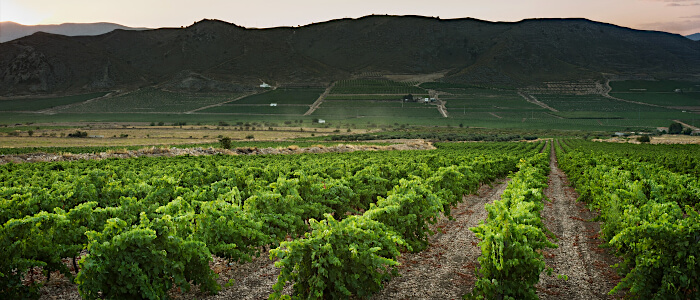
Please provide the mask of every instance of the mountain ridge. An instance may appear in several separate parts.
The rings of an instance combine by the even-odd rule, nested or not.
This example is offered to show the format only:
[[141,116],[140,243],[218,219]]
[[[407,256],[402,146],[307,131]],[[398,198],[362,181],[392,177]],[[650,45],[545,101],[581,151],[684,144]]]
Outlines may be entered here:
[[28,36],[37,32],[44,32],[69,36],[88,35],[98,35],[106,33],[116,29],[129,30],[146,30],[149,28],[131,27],[119,24],[108,22],[82,23],[69,23],[42,25],[24,25],[19,23],[8,21],[0,22],[0,43],[9,41]]
[[68,37],[46,34],[37,34],[0,44],[0,96],[39,93],[64,93],[100,89],[126,89],[154,85],[181,86],[179,81],[188,80],[190,74],[199,80],[211,80],[211,85],[223,90],[238,90],[249,89],[262,80],[278,85],[295,84],[327,85],[331,82],[364,73],[397,74],[421,74],[445,72],[442,81],[516,87],[561,80],[603,79],[603,74],[646,76],[662,78],[687,77],[700,78],[700,45],[680,35],[656,31],[642,31],[584,19],[528,19],[517,22],[492,22],[469,18],[447,20],[418,16],[391,16],[371,15],[356,19],[338,19],[296,27],[246,28],[223,21],[205,19],[185,28],[167,28],[138,31],[116,30],[101,35]]

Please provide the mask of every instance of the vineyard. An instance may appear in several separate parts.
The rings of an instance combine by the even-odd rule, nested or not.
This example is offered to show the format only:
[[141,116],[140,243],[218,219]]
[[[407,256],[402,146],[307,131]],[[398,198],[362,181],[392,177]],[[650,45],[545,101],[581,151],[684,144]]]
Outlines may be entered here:
[[81,103],[75,106],[66,109],[61,112],[69,113],[122,112],[142,113],[159,112],[183,112],[199,108],[203,106],[225,102],[234,99],[240,95],[235,93],[225,94],[201,94],[167,91],[152,87],[148,87],[124,94],[113,97],[98,99],[94,101]]
[[560,111],[585,111],[608,112],[635,112],[639,111],[644,112],[666,112],[671,110],[663,108],[624,102],[607,98],[600,95],[568,95],[546,94],[539,94],[534,95],[538,100]]
[[280,88],[278,89],[255,95],[249,96],[234,102],[236,104],[260,104],[269,105],[270,103],[287,104],[300,104],[311,105],[320,95],[323,91],[323,89],[308,88]]
[[0,100],[0,110],[5,111],[36,111],[44,109],[48,109],[60,106],[78,103],[88,100],[104,96],[108,93],[104,92],[97,92],[94,93],[70,96],[50,98],[23,99],[11,100]]
[[351,79],[338,81],[331,91],[331,94],[395,94],[399,95],[412,94],[425,94],[426,90],[415,86],[416,82],[399,82],[382,79]]
[[[282,272],[276,294],[288,279],[295,279],[295,293],[299,295],[359,295],[376,291],[382,278],[390,277],[400,251],[418,251],[426,247],[427,225],[476,187],[515,170],[517,161],[536,152],[541,144],[511,144],[487,144],[474,148],[456,148],[418,152],[414,151],[268,157],[244,157],[226,156],[159,158],[9,165],[2,166],[1,241],[4,260],[1,269],[5,296],[18,297],[36,292],[37,284],[21,284],[26,271],[39,266],[48,274],[56,271],[74,277],[82,296],[87,299],[137,297],[160,299],[174,285],[187,291],[192,283],[211,293],[220,289],[208,264],[212,254],[237,262],[243,262],[261,254],[262,248],[272,248]],[[344,285],[324,286],[329,276],[349,280]],[[329,242],[338,249],[316,248]],[[368,277],[349,276],[364,271]],[[71,258],[71,264],[63,263],[65,258]],[[81,271],[74,275],[69,267]],[[304,258],[316,257],[319,261]]]
[[631,147],[627,145],[612,145],[578,141],[561,144],[560,166],[569,176],[580,195],[580,200],[585,202],[593,209],[600,212],[601,228],[600,235],[623,260],[617,266],[617,271],[625,277],[610,293],[626,291],[640,299],[697,299],[700,295],[698,284],[700,280],[700,266],[697,260],[700,254],[700,182],[697,175],[700,167],[697,163],[700,157],[697,145],[691,147],[679,146]]
[[[479,222],[453,234],[472,236],[478,241],[468,246],[477,249],[473,271],[466,270],[465,296],[478,299],[532,299],[555,294],[551,287],[568,281],[587,284],[576,271],[552,264],[553,253],[570,262],[566,252],[552,252],[576,244],[557,228],[550,232],[551,221],[561,216],[552,213],[546,194],[550,195],[555,149],[561,166],[586,204],[601,216],[600,238],[623,260],[615,269],[624,277],[610,294],[626,294],[633,298],[698,298],[698,266],[695,259],[700,252],[698,146],[667,146],[606,144],[564,139],[553,143],[441,143],[433,150],[247,156],[151,157],[86,161],[10,164],[0,166],[0,269],[0,298],[36,298],[52,275],[71,279],[84,299],[166,298],[196,287],[202,294],[215,293],[240,283],[216,281],[220,270],[211,268],[212,261],[224,260],[232,269],[269,257],[274,263],[276,278],[266,292],[270,299],[302,298],[307,299],[367,298],[380,292],[397,278],[410,276],[401,257],[436,252],[433,236],[445,234],[444,225],[473,213],[463,209],[463,201],[485,184],[510,177],[498,199],[477,208],[484,211]],[[557,278],[540,287],[542,278]],[[684,163],[673,160],[682,156]]]

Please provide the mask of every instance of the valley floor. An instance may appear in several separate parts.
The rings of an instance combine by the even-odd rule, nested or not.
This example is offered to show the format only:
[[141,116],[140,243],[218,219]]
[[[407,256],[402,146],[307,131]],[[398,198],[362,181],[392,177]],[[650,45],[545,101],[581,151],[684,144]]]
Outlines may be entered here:
[[[548,186],[545,192],[548,199],[542,212],[543,221],[547,227],[558,239],[555,243],[560,247],[544,251],[547,266],[554,268],[554,274],[566,275],[568,280],[542,274],[537,288],[540,299],[614,299],[620,297],[606,295],[620,279],[611,267],[615,262],[615,258],[600,246],[601,242],[598,237],[600,223],[589,221],[596,216],[581,203],[576,201],[578,196],[568,184],[567,176],[558,168],[556,154],[552,150]],[[400,259],[399,276],[386,283],[385,288],[371,299],[458,299],[470,292],[477,278],[475,270],[479,265],[477,259],[481,253],[476,236],[469,229],[488,217],[484,205],[499,199],[506,188],[509,179],[498,181],[490,186],[482,185],[477,194],[465,196],[464,201],[452,210],[453,220],[443,218],[431,228],[437,233],[429,238],[430,248],[418,253],[405,253]],[[216,257],[211,264],[212,269],[220,275],[219,284],[231,283],[216,295],[205,295],[197,291],[183,292],[172,290],[170,296],[174,299],[267,299],[280,272],[266,254],[246,264],[230,264]],[[76,286],[60,275],[49,281],[42,289],[42,299],[80,299]],[[291,285],[287,285],[284,293],[291,293]]]

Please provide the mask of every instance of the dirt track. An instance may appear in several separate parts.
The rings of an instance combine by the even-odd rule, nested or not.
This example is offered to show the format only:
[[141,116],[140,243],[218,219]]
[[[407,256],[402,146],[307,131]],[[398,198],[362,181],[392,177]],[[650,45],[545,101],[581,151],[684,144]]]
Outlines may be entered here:
[[598,237],[600,223],[588,221],[596,216],[580,202],[577,202],[578,194],[569,186],[567,177],[558,167],[556,154],[552,146],[548,183],[549,187],[545,190],[545,194],[551,201],[546,203],[541,215],[547,228],[553,232],[558,239],[559,248],[545,251],[546,264],[554,269],[554,274],[568,275],[568,280],[559,279],[542,274],[538,286],[538,294],[541,299],[614,299],[615,297],[606,295],[620,279],[610,266],[615,263],[615,258],[599,247],[601,243]]

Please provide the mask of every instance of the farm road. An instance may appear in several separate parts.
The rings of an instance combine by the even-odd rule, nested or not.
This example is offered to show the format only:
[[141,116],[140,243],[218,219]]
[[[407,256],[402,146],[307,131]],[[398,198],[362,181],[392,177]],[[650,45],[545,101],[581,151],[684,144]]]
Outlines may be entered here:
[[555,242],[560,248],[544,250],[546,265],[554,269],[554,274],[568,275],[568,280],[558,279],[554,276],[540,275],[540,282],[538,286],[538,295],[542,300],[553,299],[615,299],[616,297],[606,295],[620,279],[611,267],[615,262],[614,257],[598,246],[602,243],[598,237],[601,223],[589,221],[596,215],[586,208],[583,203],[577,202],[578,194],[569,186],[566,174],[559,168],[554,147],[552,147],[550,161],[550,172],[548,180],[548,188],[544,191],[549,200],[541,213],[544,223],[555,235],[559,240]]
[[333,82],[330,86],[325,89],[325,90],[318,98],[310,107],[309,110],[303,115],[306,116],[311,115],[323,102],[326,97],[330,92],[335,85],[336,82]]

